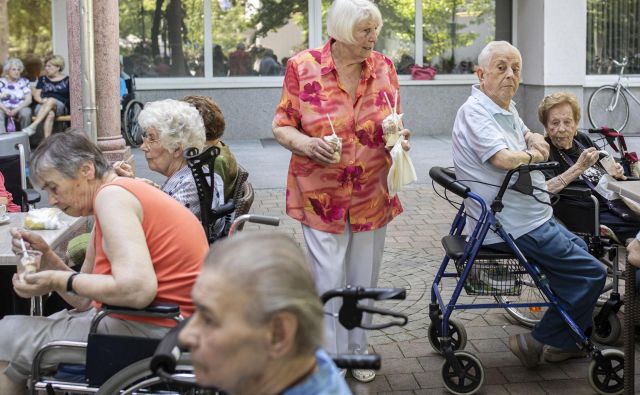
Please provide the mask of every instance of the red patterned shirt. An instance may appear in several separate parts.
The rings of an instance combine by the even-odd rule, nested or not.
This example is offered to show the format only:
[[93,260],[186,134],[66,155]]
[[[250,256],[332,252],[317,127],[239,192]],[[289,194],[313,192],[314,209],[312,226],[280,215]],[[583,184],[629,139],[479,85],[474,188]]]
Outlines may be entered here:
[[353,232],[374,230],[384,226],[403,211],[398,196],[390,197],[387,186],[387,176],[392,161],[383,141],[382,121],[390,112],[383,93],[393,102],[394,93],[399,89],[396,72],[390,59],[375,51],[364,62],[354,101],[339,80],[331,52],[331,40],[321,48],[305,50],[292,57],[287,64],[281,100],[276,110],[274,124],[278,126],[292,126],[308,136],[321,138],[332,133],[326,114],[331,117],[337,134],[342,140],[342,155],[339,163],[328,165],[317,163],[306,157],[292,154],[289,168],[286,194],[288,215],[314,229],[336,234],[343,233],[347,219]]

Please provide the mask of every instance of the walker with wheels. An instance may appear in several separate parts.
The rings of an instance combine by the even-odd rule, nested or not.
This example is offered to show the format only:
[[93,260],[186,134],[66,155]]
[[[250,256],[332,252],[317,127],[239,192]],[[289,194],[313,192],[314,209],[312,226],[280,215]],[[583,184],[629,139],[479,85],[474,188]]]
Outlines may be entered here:
[[[560,305],[545,276],[535,265],[527,260],[495,216],[503,207],[502,198],[514,174],[557,167],[557,162],[524,165],[508,171],[497,195],[489,207],[483,198],[466,185],[457,181],[452,170],[439,167],[431,168],[429,174],[434,181],[449,191],[465,199],[470,198],[482,208],[475,229],[469,230],[469,236],[462,235],[467,218],[464,203],[460,206],[447,236],[443,237],[442,243],[446,253],[432,284],[429,317],[431,321],[428,332],[428,338],[433,348],[445,357],[440,371],[444,385],[452,394],[473,394],[481,388],[485,380],[485,372],[481,362],[473,353],[464,350],[467,339],[466,332],[461,322],[451,317],[452,311],[466,309],[509,308],[557,309],[565,321],[579,348],[587,352],[592,359],[588,371],[589,384],[600,394],[621,394],[624,387],[624,353],[615,349],[600,350]],[[483,248],[482,244],[490,228],[495,230],[505,242],[511,251],[503,252]],[[470,295],[494,296],[497,303],[457,303],[463,289]],[[520,296],[523,290],[530,290],[536,288],[544,297],[534,301],[518,300],[514,304],[502,296]],[[440,288],[445,278],[455,278],[457,282],[450,300],[445,302]]]

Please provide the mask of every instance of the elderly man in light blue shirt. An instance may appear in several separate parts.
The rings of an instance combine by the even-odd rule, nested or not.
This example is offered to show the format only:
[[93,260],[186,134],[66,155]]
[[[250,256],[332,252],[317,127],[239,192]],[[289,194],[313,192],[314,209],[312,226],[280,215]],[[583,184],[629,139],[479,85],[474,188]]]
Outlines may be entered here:
[[[519,51],[506,41],[495,41],[488,44],[479,55],[477,75],[481,83],[472,87],[471,95],[458,111],[453,128],[453,158],[457,179],[468,186],[489,204],[495,197],[507,171],[523,164],[547,161],[549,148],[541,135],[530,131],[520,117],[512,100],[519,86],[522,61]],[[561,305],[584,331],[591,329],[593,309],[606,279],[606,271],[601,263],[588,253],[586,244],[553,219],[543,173],[533,170],[531,177],[533,192],[528,195],[509,188],[503,198],[504,208],[496,217],[506,232],[512,236],[516,244],[529,261],[536,264],[546,276]],[[549,309],[540,322],[531,333],[516,335],[509,338],[509,347],[527,368],[536,367],[542,354],[547,362],[559,362],[570,358],[587,356],[578,348],[566,323],[555,309]],[[508,248],[498,234],[490,230],[483,244],[498,249]],[[465,202],[468,216],[478,218],[481,208],[468,198]],[[468,230],[473,229],[477,222],[468,217]]]

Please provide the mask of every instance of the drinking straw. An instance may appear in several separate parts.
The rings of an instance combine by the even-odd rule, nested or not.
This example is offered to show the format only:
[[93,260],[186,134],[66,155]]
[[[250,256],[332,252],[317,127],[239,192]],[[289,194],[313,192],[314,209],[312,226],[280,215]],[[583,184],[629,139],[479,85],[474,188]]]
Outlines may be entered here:
[[396,115],[397,115],[397,109],[398,95],[398,91],[396,88],[394,98],[393,114]]
[[329,114],[325,114],[330,124],[330,126],[332,130],[333,135],[337,135],[336,134],[330,115],[329,117]]
[[20,238],[21,246],[23,253],[23,257],[24,259],[28,259],[28,255],[25,243],[24,244],[24,239]]
[[386,102],[388,106],[390,111],[393,113],[395,113],[395,111],[393,107],[392,107],[387,95],[386,92],[383,91],[383,94]]

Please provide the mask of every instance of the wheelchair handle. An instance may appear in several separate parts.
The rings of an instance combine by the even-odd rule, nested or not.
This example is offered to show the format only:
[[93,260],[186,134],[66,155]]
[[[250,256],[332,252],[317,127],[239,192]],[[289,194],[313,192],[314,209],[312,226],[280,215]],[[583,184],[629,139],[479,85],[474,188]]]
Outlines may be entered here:
[[381,365],[381,357],[376,354],[364,354],[358,355],[344,354],[340,354],[332,357],[332,358],[337,367],[343,369],[368,369],[379,370]]
[[279,226],[280,221],[280,217],[267,216],[252,214],[245,214],[236,218],[233,222],[229,230],[229,237],[235,232],[237,227],[241,224],[248,222],[256,223],[261,224],[273,226]]
[[491,205],[492,210],[497,213],[501,211],[503,207],[502,200],[503,196],[507,189],[512,176],[514,173],[519,172],[526,173],[537,170],[544,170],[555,169],[559,167],[559,163],[557,161],[533,163],[525,165],[521,165],[513,169],[509,170],[503,180],[498,193],[494,199]]
[[180,332],[184,327],[188,321],[188,319],[182,321],[168,332],[158,345],[155,352],[150,361],[150,370],[155,374],[159,374],[160,370],[169,374],[175,372],[176,365],[182,353],[182,351],[178,344],[178,337]]
[[357,300],[366,299],[382,300],[395,299],[404,300],[406,297],[406,290],[403,288],[374,288],[354,287],[348,286],[345,288],[341,288],[330,290],[324,293],[321,298],[323,304],[335,297],[350,298]]
[[429,174],[432,179],[437,183],[446,189],[450,191],[463,198],[467,198],[470,191],[470,188],[458,182],[455,177],[455,173],[448,169],[439,166],[435,166],[430,169]]

